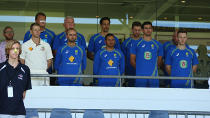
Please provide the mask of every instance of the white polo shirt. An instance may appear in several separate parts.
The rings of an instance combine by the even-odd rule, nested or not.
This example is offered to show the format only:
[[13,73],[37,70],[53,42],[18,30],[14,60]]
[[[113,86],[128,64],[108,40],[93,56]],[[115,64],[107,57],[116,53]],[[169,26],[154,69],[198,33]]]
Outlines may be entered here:
[[36,44],[31,40],[33,39],[31,39],[26,42],[22,44],[22,52],[20,56],[20,58],[25,60],[25,64],[30,68],[32,75],[35,71],[35,73],[40,71],[45,72],[46,72],[47,68],[47,60],[52,59],[53,57],[51,48],[49,44],[45,42],[40,39],[40,43],[37,47]]

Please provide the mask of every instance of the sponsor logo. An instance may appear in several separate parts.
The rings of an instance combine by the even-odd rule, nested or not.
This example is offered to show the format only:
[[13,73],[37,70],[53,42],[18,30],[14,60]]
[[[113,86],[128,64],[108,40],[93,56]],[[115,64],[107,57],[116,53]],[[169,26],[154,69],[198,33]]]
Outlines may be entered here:
[[185,68],[187,68],[187,61],[185,60],[181,60],[180,63],[180,67],[184,69]]
[[145,52],[144,53],[144,59],[149,60],[153,57],[152,56],[151,52],[147,51]]
[[24,75],[20,74],[18,75],[18,79],[23,80],[23,76]]
[[72,56],[70,56],[69,59],[70,62],[73,62],[75,58]]
[[108,61],[109,66],[112,66],[114,63],[111,59]]

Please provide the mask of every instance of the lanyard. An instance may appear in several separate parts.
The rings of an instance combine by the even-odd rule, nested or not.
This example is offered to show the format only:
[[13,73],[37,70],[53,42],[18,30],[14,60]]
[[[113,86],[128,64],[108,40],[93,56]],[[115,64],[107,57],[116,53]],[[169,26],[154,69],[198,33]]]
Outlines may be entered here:
[[[18,75],[17,74],[19,69],[18,68],[19,64],[16,68],[13,68],[12,69],[14,69],[14,71],[9,71],[11,70],[11,68],[12,67],[7,67],[6,70],[6,72],[8,79],[7,83],[9,83],[6,85],[11,86],[12,86],[12,81],[15,80],[16,77],[14,77]],[[6,65],[9,66],[11,65]]]

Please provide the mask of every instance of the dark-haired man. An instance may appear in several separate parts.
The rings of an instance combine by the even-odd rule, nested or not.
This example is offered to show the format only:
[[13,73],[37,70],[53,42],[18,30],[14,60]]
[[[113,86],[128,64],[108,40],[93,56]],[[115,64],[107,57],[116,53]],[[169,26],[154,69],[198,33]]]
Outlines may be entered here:
[[[124,73],[125,65],[125,61],[123,53],[122,54],[121,50],[115,48],[115,43],[116,41],[113,34],[109,33],[105,36],[105,41],[106,47],[103,47],[105,48],[99,50],[96,54],[94,58],[94,74],[97,75],[121,75]],[[98,78],[98,86],[120,86],[120,80],[116,78]]]
[[[131,64],[135,69],[136,67],[136,75],[139,76],[158,76],[158,65],[159,67],[162,63],[163,50],[162,45],[161,43],[152,38],[153,27],[151,22],[144,22],[142,25],[143,36],[136,44],[132,45],[130,58]],[[157,79],[136,79],[135,87],[159,87],[159,80]]]
[[[38,12],[35,17],[35,23],[39,24],[40,26],[40,30],[41,34],[40,32],[40,37],[43,41],[48,43],[51,47],[52,45],[52,44],[56,35],[55,34],[54,32],[46,28],[46,15],[44,13],[40,12]],[[31,30],[27,31],[24,37],[24,41],[22,42],[25,42],[31,39],[32,35],[30,32],[30,31]]]
[[[137,21],[136,21],[132,23],[132,33],[131,37],[130,37],[123,42],[121,48],[126,58],[125,71],[125,75],[134,75],[132,76],[136,75],[136,71],[134,67],[130,64],[130,50],[132,46],[132,44],[136,44],[134,43],[139,41],[141,37],[140,32],[141,34],[141,23]],[[135,79],[125,79],[125,86],[132,87],[135,85]]]
[[[94,58],[94,56],[98,50],[99,50],[103,47],[105,46],[105,37],[109,32],[110,22],[110,18],[106,17],[102,17],[104,18],[101,18],[100,23],[101,28],[101,32],[94,35],[90,38],[87,52],[87,57],[91,60],[95,59]],[[116,42],[114,47],[118,49],[120,49],[120,44],[118,38],[114,36],[115,41],[116,39],[115,43]]]
[[[173,49],[171,48],[175,49],[178,43],[178,40],[177,35],[178,29],[176,29],[172,36],[172,40],[168,41],[163,44],[163,51],[164,53],[162,58],[163,60],[163,65],[161,67],[162,71],[163,69],[164,75],[165,76],[169,76],[169,75],[166,70],[165,68],[165,64],[166,56],[169,50]],[[163,80],[159,80],[162,81],[162,85],[159,86],[170,87],[170,81],[172,80],[167,79]]]
[[[187,32],[183,30],[179,30],[177,34],[178,38],[178,44],[176,47],[176,48],[169,50],[167,55],[166,58],[165,65],[166,63],[166,69],[168,73],[170,76],[181,77],[191,77],[193,76],[193,72],[196,72],[198,61],[195,51],[187,46],[186,44],[187,38]],[[174,88],[190,88],[191,86],[191,81],[189,80],[171,80],[171,87]]]

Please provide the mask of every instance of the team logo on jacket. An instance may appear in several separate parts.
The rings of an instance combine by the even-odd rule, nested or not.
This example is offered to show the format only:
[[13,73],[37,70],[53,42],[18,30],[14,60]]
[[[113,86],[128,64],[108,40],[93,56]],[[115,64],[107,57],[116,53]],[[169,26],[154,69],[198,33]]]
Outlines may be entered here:
[[180,67],[184,69],[185,68],[187,68],[187,61],[185,60],[181,60],[180,63]]
[[108,61],[109,66],[112,66],[114,63],[111,59]]
[[154,49],[154,44],[151,44],[151,48]]
[[20,74],[18,75],[18,79],[23,80],[23,76],[24,75]]
[[70,62],[73,62],[75,58],[72,56],[70,56],[69,59]]
[[41,51],[44,51],[46,49],[43,47],[41,47]]
[[186,51],[186,57],[190,56],[189,55],[188,51],[187,53]]
[[114,58],[117,58],[117,56],[115,52],[114,54]]
[[75,50],[75,55],[78,55],[78,50]]
[[149,60],[153,57],[152,56],[151,52],[147,51],[145,52],[144,53],[144,59]]
[[34,49],[31,47],[29,47],[29,50],[32,51]]

